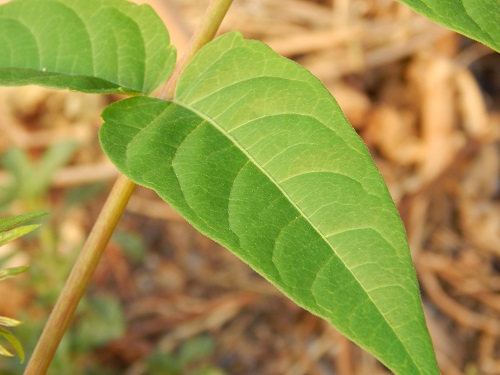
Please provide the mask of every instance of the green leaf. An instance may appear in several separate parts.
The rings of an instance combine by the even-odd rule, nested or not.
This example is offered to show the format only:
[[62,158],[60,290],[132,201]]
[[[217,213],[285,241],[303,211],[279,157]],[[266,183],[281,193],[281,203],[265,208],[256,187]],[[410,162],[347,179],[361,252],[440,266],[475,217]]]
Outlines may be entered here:
[[39,226],[40,225],[37,224],[33,225],[29,225],[23,226],[1,233],[0,234],[0,246],[2,246],[10,242],[31,232],[39,227]]
[[[27,225],[14,228],[15,226],[39,217],[43,216],[47,214],[46,212],[38,212],[36,213],[32,213],[19,215],[0,219],[0,246],[4,245],[14,240],[31,232],[39,227],[39,224]],[[22,271],[23,267],[19,267],[6,270],[0,270],[0,280],[3,278],[12,276],[16,274],[15,272],[19,269],[19,273],[23,273],[27,268]],[[4,273],[8,271],[8,274]]]
[[5,218],[0,218],[0,232],[2,232],[6,230],[14,227],[18,225],[31,220],[37,218],[44,216],[48,214],[47,212],[36,212],[38,213],[33,213],[23,214]]
[[12,357],[15,356],[4,347],[1,344],[0,347],[0,356]]
[[497,0],[398,0],[407,5],[417,12],[427,17],[433,21],[485,44],[500,53],[500,2]]
[[0,326],[7,327],[14,327],[18,326],[23,323],[19,321],[14,319],[2,316],[0,316]]
[[[9,331],[1,327],[0,328],[0,337],[2,337],[8,341],[12,346],[13,347],[20,358],[21,363],[25,362],[24,361],[25,356],[21,344],[17,338]],[[0,355],[12,356],[10,355],[12,354],[1,345],[0,346]]]
[[0,7],[0,85],[16,86],[33,84],[55,88],[66,88],[79,91],[97,93],[141,93],[148,94],[155,90],[171,73],[175,60],[175,50],[169,43],[169,35],[161,20],[148,5],[138,5],[122,0],[16,0]]
[[239,33],[229,33],[206,45],[188,65],[179,79],[174,102],[142,97],[128,99],[114,104],[104,111],[100,139],[104,150],[119,169],[136,183],[153,189],[203,233],[219,242],[249,264],[299,305],[329,321],[348,337],[372,353],[397,374],[439,374],[425,323],[416,279],[403,226],[386,187],[365,146],[345,118],[334,99],[320,81],[299,65],[281,57],[260,42],[244,40]]
[[17,267],[13,267],[4,269],[0,269],[0,280],[3,280],[20,274],[26,272],[29,268],[29,266],[21,266]]

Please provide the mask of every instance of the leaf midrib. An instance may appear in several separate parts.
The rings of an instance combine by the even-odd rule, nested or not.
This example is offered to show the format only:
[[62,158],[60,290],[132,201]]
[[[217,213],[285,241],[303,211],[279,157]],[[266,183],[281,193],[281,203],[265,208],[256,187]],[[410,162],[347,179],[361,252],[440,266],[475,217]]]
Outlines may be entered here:
[[[85,40],[89,43],[90,49],[90,65],[91,75],[85,74],[75,73],[73,65],[70,73],[64,72],[60,72],[57,67],[59,60],[56,60],[56,68],[49,71],[62,76],[77,76],[95,78],[102,80],[114,85],[118,88],[122,88],[127,92],[148,93],[154,85],[150,82],[146,80],[147,72],[150,67],[149,64],[151,57],[148,53],[142,27],[128,14],[117,7],[100,4],[100,7],[94,11],[93,16],[87,19],[82,18],[77,10],[72,6],[60,1],[46,1],[63,8],[70,13],[80,22],[82,29],[86,36]],[[123,85],[120,73],[110,79],[107,77],[100,77],[96,76],[96,55],[94,43],[95,30],[89,27],[89,25],[94,17],[106,9],[112,9],[131,22],[135,24],[140,32],[140,37],[144,54],[144,64],[141,70],[140,83],[136,85],[140,89],[132,89],[127,85]],[[10,20],[16,22],[28,31],[35,41],[38,58],[39,68],[43,67],[41,48],[41,42],[38,34],[34,33],[30,24],[26,24],[22,19],[14,18],[0,13],[0,19]],[[143,12],[141,4],[132,4],[137,8],[137,12]],[[33,68],[19,68],[36,71],[39,69]],[[29,1],[24,4],[19,4],[20,8],[29,4]],[[118,64],[118,71],[123,68],[123,64]],[[115,50],[116,55],[119,57],[119,51]],[[16,68],[6,66],[5,68]],[[146,92],[146,85],[148,85],[148,89]]]
[[381,311],[376,303],[372,299],[358,279],[350,270],[350,269],[339,254],[335,250],[326,237],[310,220],[303,210],[298,206],[294,202],[289,195],[271,175],[262,167],[234,137],[215,121],[196,108],[186,103],[179,100],[173,99],[170,102],[183,107],[195,113],[208,123],[210,124],[234,144],[276,187],[286,198],[287,200],[299,213],[328,246],[339,259],[347,270],[348,270],[360,288],[375,307],[388,326],[399,339],[400,342],[405,349],[407,356],[411,361],[417,370],[420,372],[420,368],[414,360],[405,344],[398,333],[387,320],[385,315]]

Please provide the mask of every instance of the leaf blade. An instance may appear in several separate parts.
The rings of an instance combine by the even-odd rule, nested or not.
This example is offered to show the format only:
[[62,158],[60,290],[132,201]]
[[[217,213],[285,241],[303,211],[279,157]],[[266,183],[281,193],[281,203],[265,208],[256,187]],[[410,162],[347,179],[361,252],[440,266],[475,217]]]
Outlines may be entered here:
[[216,40],[201,50],[180,77],[174,101],[169,103],[147,98],[135,98],[112,105],[104,113],[100,139],[104,150],[119,169],[135,182],[153,189],[199,230],[222,244],[248,263],[298,304],[327,320],[360,345],[373,353],[393,370],[406,374],[434,374],[438,372],[422,312],[415,275],[411,263],[403,227],[383,181],[365,147],[345,119],[331,96],[319,81],[298,65],[280,57],[260,43],[243,40],[239,34],[231,33]]
[[2,316],[0,316],[0,326],[7,327],[14,327],[18,326],[22,324],[22,322],[14,319]]
[[158,87],[172,71],[175,60],[175,50],[169,44],[169,36],[161,20],[148,5],[137,5],[121,0],[91,0],[84,2],[73,0],[17,0],[0,7],[0,45],[2,49],[0,56],[0,84],[13,86],[35,84],[55,88],[67,88],[84,92],[101,93],[111,93],[148,94]]
[[500,6],[497,0],[397,0],[411,8],[415,11],[442,25],[478,41],[479,41],[500,53],[500,16]]
[[19,215],[3,218],[0,218],[0,232],[2,232],[8,229],[15,227],[15,226],[31,220],[34,219],[44,216],[48,214],[48,212],[36,212],[34,213],[21,214]]
[[0,269],[0,281],[8,278],[16,276],[25,272],[31,268],[28,266],[20,266],[16,267],[12,267],[4,269]]
[[[16,352],[20,359],[20,362],[23,363],[25,358],[25,356],[24,351],[20,342],[11,332],[4,328],[0,327],[0,337],[2,337],[9,342]],[[12,356],[12,354],[5,348],[1,345],[0,346],[0,354],[6,356]]]

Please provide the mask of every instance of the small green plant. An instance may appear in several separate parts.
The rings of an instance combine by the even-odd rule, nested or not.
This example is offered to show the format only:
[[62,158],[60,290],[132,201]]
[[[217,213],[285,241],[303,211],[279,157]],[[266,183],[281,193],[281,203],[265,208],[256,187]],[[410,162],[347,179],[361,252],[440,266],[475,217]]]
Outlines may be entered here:
[[[109,106],[103,113],[104,124],[99,135],[103,150],[124,175],[118,179],[79,257],[27,367],[26,374],[44,374],[136,183],[153,189],[201,232],[222,244],[264,276],[299,305],[326,320],[398,374],[439,374],[422,310],[417,281],[411,261],[404,229],[385,185],[364,144],[347,121],[332,96],[316,77],[300,66],[280,56],[261,42],[246,40],[236,31],[211,41],[232,0],[214,0],[184,55],[175,66],[176,52],[160,19],[148,6],[138,6],[123,0],[17,0],[0,7],[0,84],[16,86],[30,84],[95,93],[125,93],[134,96]],[[496,7],[496,0],[470,2],[444,1],[406,1],[411,7],[499,50],[500,35],[498,15],[487,11]],[[168,79],[157,99],[149,96]]]
[[[0,316],[0,337],[2,337],[9,342],[16,352],[20,358],[21,363],[24,362],[24,352],[22,348],[21,344],[17,338],[7,329],[10,327],[15,327],[20,325],[22,323],[20,321],[4,316]],[[13,267],[4,269],[0,269],[0,281],[27,271],[30,267],[24,266],[20,267]],[[6,356],[10,357],[15,356],[0,343],[0,356]]]
[[[36,224],[18,226],[21,224],[44,215],[47,213],[35,213],[29,214],[19,215],[7,218],[0,219],[0,247],[14,240],[31,232],[40,226]],[[17,326],[21,324],[20,321],[4,316],[0,316],[0,337],[5,339],[13,348],[19,357],[21,362],[24,362],[24,352],[20,342],[16,337],[9,329]],[[0,281],[20,274],[28,270],[29,266],[20,266],[0,269]],[[0,356],[14,356],[5,346],[0,343]]]

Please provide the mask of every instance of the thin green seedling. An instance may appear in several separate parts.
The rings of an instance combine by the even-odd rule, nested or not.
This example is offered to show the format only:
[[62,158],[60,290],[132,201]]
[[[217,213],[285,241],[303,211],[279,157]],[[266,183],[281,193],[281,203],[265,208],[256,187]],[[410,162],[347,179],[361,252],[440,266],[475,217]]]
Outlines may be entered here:
[[[45,215],[45,212],[24,214],[0,219],[0,247],[23,236],[33,231],[39,227],[39,224],[21,225],[27,222]],[[7,341],[19,357],[21,362],[24,362],[25,356],[21,343],[10,330],[18,326],[23,323],[13,318],[4,316],[0,316],[0,338]],[[19,266],[15,267],[0,268],[0,281],[19,275],[29,270],[29,266]],[[11,357],[15,355],[0,342],[0,356]]]
[[[51,310],[56,302],[60,291],[66,280],[68,272],[75,260],[81,245],[81,241],[67,243],[62,237],[65,230],[58,223],[58,217],[66,212],[71,216],[76,211],[67,208],[69,204],[74,204],[70,197],[65,197],[63,206],[51,214],[51,220],[46,220],[36,233],[24,243],[3,250],[0,259],[0,280],[2,276],[2,269],[9,264],[18,264],[29,253],[30,257],[29,263],[31,266],[24,280],[19,280],[15,285],[29,286],[30,305],[28,311],[21,311],[17,316],[4,314],[24,323],[11,328],[6,327],[18,340],[28,355],[32,352]],[[78,306],[71,328],[65,334],[51,363],[50,372],[75,374],[84,371],[104,371],[101,363],[89,363],[83,371],[81,362],[87,353],[100,347],[105,343],[123,336],[126,326],[126,321],[123,309],[118,296],[98,291],[90,295],[84,295]],[[10,360],[0,359],[0,374],[21,374],[26,366],[14,359]],[[136,251],[142,244],[136,239],[134,243],[130,240],[131,235],[127,233],[127,239],[114,238],[110,241],[124,241]],[[85,197],[80,193],[77,198],[80,205],[84,203],[81,199]],[[72,245],[61,252],[61,244]],[[28,225],[14,229],[27,230]],[[2,301],[2,305],[9,307],[8,301]],[[44,200],[44,196],[40,196],[39,200]],[[12,306],[17,310],[17,303]],[[0,244],[4,241],[0,237]],[[119,233],[115,232],[113,238]],[[14,347],[7,345],[9,349]]]
[[[187,49],[176,65],[176,49],[170,46],[168,32],[149,6],[138,6],[123,0],[17,0],[0,7],[0,84],[15,86],[30,84],[95,93],[119,93],[133,96],[106,107],[99,137],[104,152],[121,172],[77,260],[27,366],[24,374],[44,374],[137,183],[152,189],[201,232],[226,247],[302,307],[328,321],[342,333],[375,356],[396,374],[439,374],[439,370],[426,324],[404,228],[385,184],[366,147],[346,119],[335,100],[318,79],[294,62],[283,58],[261,42],[244,39],[237,31],[213,38],[232,1],[212,0]],[[465,6],[460,0],[407,2],[411,7],[498,50],[500,35],[498,16],[486,17],[486,9],[496,6],[494,0],[482,0]],[[162,86],[156,98],[150,96]]]

